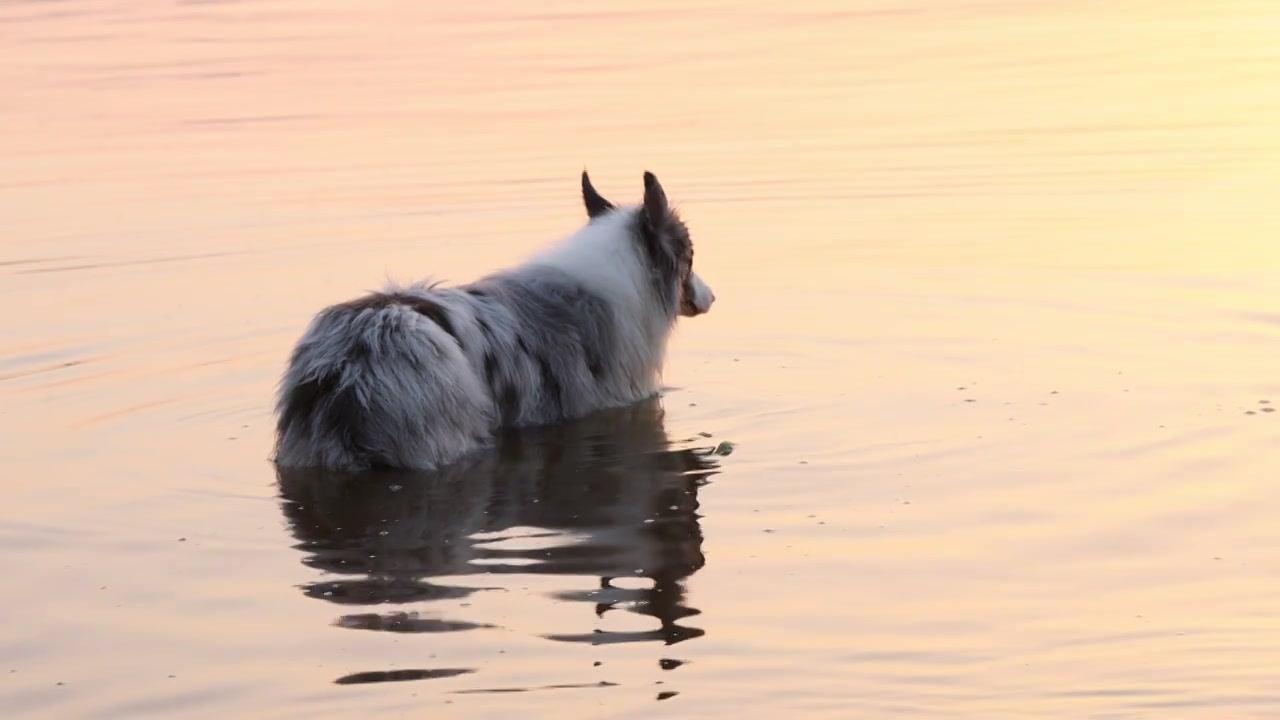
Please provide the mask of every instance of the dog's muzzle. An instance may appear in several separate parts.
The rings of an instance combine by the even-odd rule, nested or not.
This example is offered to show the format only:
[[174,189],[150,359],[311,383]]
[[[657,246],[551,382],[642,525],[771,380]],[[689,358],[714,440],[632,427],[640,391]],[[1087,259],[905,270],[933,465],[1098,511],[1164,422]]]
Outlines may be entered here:
[[681,307],[681,316],[691,317],[707,313],[715,300],[715,296],[713,292],[696,274],[691,272],[686,280]]

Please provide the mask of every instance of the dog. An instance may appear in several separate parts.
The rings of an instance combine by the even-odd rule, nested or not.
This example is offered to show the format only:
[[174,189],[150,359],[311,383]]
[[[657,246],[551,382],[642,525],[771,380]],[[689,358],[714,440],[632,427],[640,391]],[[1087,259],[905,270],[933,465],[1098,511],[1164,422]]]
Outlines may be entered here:
[[278,392],[275,461],[278,466],[356,471],[374,468],[434,470],[492,444],[500,430],[552,424],[656,396],[669,337],[678,319],[707,313],[715,300],[714,292],[693,271],[693,244],[688,230],[655,175],[645,171],[643,201],[639,206],[617,206],[598,194],[585,169],[580,180],[588,222],[576,233],[515,267],[454,288],[424,282],[387,288],[322,310],[311,322],[291,354]]

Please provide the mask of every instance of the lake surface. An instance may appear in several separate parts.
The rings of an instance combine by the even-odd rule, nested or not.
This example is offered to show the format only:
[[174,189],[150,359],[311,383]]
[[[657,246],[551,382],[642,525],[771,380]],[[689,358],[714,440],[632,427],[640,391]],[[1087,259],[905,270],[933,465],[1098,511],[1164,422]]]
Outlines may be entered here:
[[[256,2],[8,1],[0,5],[0,306],[0,466],[3,470],[0,707],[20,718],[654,717],[1270,717],[1280,710],[1280,348],[1280,6],[1269,0],[721,2],[567,3]],[[515,438],[499,452],[438,476],[381,476],[353,489],[310,475],[278,477],[270,462],[272,393],[288,352],[314,311],[398,277],[464,281],[519,259],[583,224],[577,177],[584,165],[607,198],[637,202],[643,169],[656,172],[692,227],[699,271],[719,296],[710,315],[682,323],[670,349],[663,401]]]

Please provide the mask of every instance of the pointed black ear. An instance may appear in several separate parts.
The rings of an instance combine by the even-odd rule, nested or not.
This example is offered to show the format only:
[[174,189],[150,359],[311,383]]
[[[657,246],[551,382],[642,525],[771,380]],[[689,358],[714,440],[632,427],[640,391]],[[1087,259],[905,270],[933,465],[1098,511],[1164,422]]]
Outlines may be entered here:
[[599,194],[592,185],[586,170],[584,170],[581,178],[583,198],[588,217],[593,219],[614,209],[614,205]]
[[667,198],[663,189],[655,175],[646,171],[644,175],[644,196],[643,205],[646,217],[651,227],[657,228],[664,225],[669,211]]

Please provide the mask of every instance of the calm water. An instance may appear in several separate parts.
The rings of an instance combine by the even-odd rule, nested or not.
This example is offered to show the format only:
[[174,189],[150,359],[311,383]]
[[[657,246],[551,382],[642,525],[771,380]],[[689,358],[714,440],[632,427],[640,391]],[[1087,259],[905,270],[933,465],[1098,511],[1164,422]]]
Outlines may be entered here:
[[[3,470],[0,700],[6,717],[588,717],[1266,717],[1280,713],[1280,364],[1280,93],[1280,6],[1268,0],[717,2],[449,4],[320,0],[185,2],[0,2],[0,218],[0,466]],[[583,222],[576,178],[585,164],[607,197],[638,201],[642,169],[656,170],[693,229],[699,269],[720,298],[711,315],[684,323],[672,345],[663,402],[511,439],[500,452],[439,476],[377,476],[354,488],[329,477],[278,476],[269,462],[272,393],[287,352],[314,310],[397,277],[463,280],[518,259]],[[737,444],[731,456],[706,454],[723,439]]]

